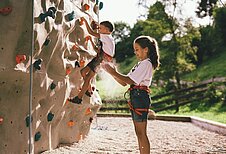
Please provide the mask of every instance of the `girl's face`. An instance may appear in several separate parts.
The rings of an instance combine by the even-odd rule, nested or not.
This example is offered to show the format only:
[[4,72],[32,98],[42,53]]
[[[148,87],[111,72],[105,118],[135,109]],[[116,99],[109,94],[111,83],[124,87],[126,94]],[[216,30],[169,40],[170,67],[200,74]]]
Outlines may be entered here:
[[148,58],[148,48],[147,47],[143,48],[137,43],[135,43],[133,44],[134,52],[136,56],[139,60],[144,60],[144,59]]

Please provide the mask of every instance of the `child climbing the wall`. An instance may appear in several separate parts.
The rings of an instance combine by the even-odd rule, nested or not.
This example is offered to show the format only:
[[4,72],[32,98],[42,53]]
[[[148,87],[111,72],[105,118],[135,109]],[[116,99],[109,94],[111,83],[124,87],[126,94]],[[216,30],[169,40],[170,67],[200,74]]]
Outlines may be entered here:
[[118,81],[121,85],[126,86],[128,83],[130,86],[129,91],[129,98],[128,104],[130,108],[134,126],[136,134],[138,140],[139,148],[141,154],[150,154],[150,145],[149,140],[147,136],[147,125],[148,113],[150,104],[149,91],[149,87],[151,84],[153,73],[158,67],[160,63],[159,60],[160,56],[159,55],[158,45],[155,39],[149,36],[140,36],[135,39],[133,44],[134,52],[139,62],[132,68],[130,72],[126,75],[120,73],[113,67],[108,64],[105,64],[104,67],[108,73],[112,75],[116,81]]
[[[99,28],[99,33],[92,30],[87,21],[84,17],[81,17],[81,22],[84,22],[87,28],[88,33],[93,36],[99,39],[100,45],[100,46],[97,51],[97,56],[92,59],[82,70],[81,68],[81,74],[84,80],[84,82],[80,92],[79,91],[78,95],[73,98],[68,99],[70,102],[78,104],[81,104],[83,95],[85,94],[90,97],[91,97],[91,81],[95,75],[98,67],[103,61],[108,61],[108,62],[112,61],[112,59],[115,53],[115,43],[113,38],[112,35],[111,35],[114,30],[114,25],[109,21],[104,21],[100,23]],[[90,40],[93,46],[94,46],[94,44],[90,37]]]

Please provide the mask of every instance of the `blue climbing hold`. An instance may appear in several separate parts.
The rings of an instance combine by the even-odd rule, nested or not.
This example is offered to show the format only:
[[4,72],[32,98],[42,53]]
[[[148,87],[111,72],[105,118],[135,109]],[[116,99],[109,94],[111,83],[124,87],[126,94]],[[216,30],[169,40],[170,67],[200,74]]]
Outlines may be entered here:
[[35,135],[35,139],[34,137],[35,141],[39,141],[41,137],[41,133],[39,132],[38,131]]
[[50,86],[51,91],[52,90],[56,88],[56,83],[55,85],[53,81]]
[[36,70],[40,70],[41,68],[41,64],[43,60],[41,59],[39,59],[35,61],[33,65]]
[[49,44],[51,40],[47,37],[44,43],[45,47],[46,46]]
[[47,117],[47,121],[49,122],[52,121],[53,117],[54,119],[54,114],[50,112]]
[[42,12],[39,16],[39,20],[40,18],[41,23],[45,21],[45,20],[48,16],[53,18],[54,20],[55,18],[56,8],[54,7],[50,7],[47,12],[43,13]]
[[99,5],[99,9],[100,11],[103,7],[103,2],[100,2]]
[[31,122],[33,121],[33,117],[31,115],[31,121],[30,120],[30,116],[27,116],[25,120],[26,122],[26,126],[29,127],[30,123]]
[[65,16],[66,18],[66,20],[71,21],[75,18],[75,12],[73,11]]

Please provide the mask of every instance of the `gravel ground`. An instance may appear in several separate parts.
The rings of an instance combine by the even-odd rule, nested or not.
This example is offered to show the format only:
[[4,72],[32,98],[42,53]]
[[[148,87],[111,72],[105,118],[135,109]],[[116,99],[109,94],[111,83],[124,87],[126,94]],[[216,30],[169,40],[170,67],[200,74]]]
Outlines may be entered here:
[[[170,121],[148,120],[148,136],[150,141],[152,154],[226,154],[226,136],[222,135],[202,129],[188,122],[174,122]],[[126,153],[134,154],[139,154],[138,146],[134,130],[133,124],[131,118],[123,117],[121,118],[117,117],[99,117],[93,120],[90,132],[86,138],[78,143],[75,143],[71,145],[64,145],[54,150],[45,152],[42,154],[128,154]]]

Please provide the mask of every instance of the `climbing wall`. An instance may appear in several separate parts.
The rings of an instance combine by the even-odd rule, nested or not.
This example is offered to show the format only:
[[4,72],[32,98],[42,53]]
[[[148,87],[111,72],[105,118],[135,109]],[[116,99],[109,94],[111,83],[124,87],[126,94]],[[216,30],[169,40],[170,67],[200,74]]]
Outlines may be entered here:
[[[97,30],[98,16],[99,10],[103,7],[103,3],[96,0],[34,0],[34,20],[32,21],[32,1],[22,0],[0,0],[0,99],[0,154],[20,154],[29,152],[29,126],[32,126],[32,153],[37,153],[56,148],[59,144],[76,142],[83,138],[88,134],[92,120],[101,105],[101,100],[95,86],[95,79],[92,81],[93,93],[91,97],[84,95],[82,104],[73,104],[67,101],[67,98],[77,95],[83,83],[83,80],[80,74],[80,69],[84,67],[96,54],[90,42],[88,33],[85,25],[81,22],[80,17],[85,17],[95,31]],[[32,90],[32,115],[29,119],[29,92]],[[32,24],[34,22],[34,51],[32,57],[30,54],[32,47]],[[30,87],[30,72],[33,76],[33,83],[31,90]],[[90,37],[95,41],[97,38]],[[34,68],[31,73],[30,67]],[[29,64],[32,60],[32,65]]]

